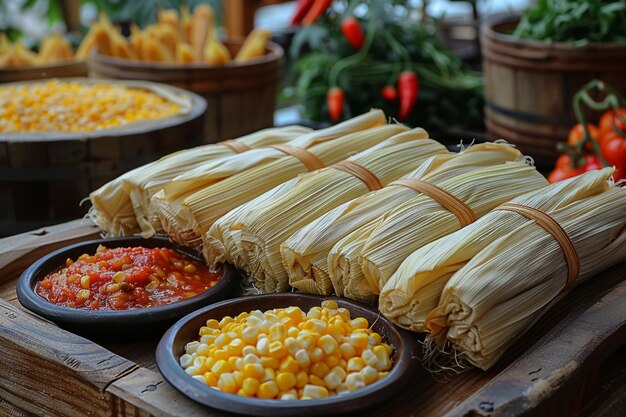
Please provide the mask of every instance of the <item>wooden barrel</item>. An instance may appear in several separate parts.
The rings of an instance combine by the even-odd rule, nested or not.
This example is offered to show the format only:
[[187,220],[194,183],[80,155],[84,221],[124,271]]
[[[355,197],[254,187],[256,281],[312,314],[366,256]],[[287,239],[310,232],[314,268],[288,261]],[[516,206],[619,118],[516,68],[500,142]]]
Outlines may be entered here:
[[0,68],[0,83],[15,82],[55,78],[86,77],[88,72],[86,63],[83,61],[65,61],[53,64],[33,66],[15,67]]
[[[283,50],[280,46],[270,42],[265,56],[243,63],[232,62],[224,66],[210,66],[203,64],[170,64],[133,61],[96,54],[88,59],[89,77],[100,77],[117,79],[146,80],[168,84],[189,90],[203,97],[207,102],[205,142],[211,143],[228,138],[233,138],[272,126]],[[224,42],[234,57],[242,44],[244,39],[231,39]]]
[[517,39],[510,35],[518,23],[516,19],[508,19],[484,23],[481,32],[481,43],[485,81],[486,111],[486,123],[491,139],[504,138],[516,144],[521,150],[534,158],[539,167],[547,168],[553,164],[557,155],[556,144],[566,140],[568,131],[576,122],[572,105],[573,96],[583,85],[594,79],[601,79],[626,94],[626,44],[594,43],[579,47],[565,43],[552,43]]
[[[107,81],[111,83],[146,89],[157,88],[190,98],[191,103],[190,110],[183,114],[158,120],[132,124],[122,127],[86,133],[0,133],[0,235],[6,236],[83,216],[88,207],[78,205],[90,192],[127,171],[175,151],[202,144],[206,102],[197,95],[178,88],[154,83],[133,81]],[[92,83],[96,81],[83,78],[81,82]]]

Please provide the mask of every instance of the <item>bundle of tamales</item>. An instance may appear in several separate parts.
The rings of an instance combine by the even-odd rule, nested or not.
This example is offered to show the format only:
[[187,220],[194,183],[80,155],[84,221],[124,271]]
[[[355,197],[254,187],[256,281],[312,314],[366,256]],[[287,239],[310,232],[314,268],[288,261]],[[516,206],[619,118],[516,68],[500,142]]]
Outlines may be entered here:
[[[361,240],[373,232],[374,223],[405,203],[409,203],[405,217],[400,218],[396,227],[413,229],[410,235],[412,239],[404,244],[411,246],[423,245],[461,227],[460,219],[439,202],[423,192],[429,193],[424,187],[435,187],[464,202],[475,216],[481,216],[497,205],[525,192],[539,188],[547,184],[544,178],[532,167],[523,162],[511,163],[521,158],[521,154],[515,149],[503,144],[482,144],[470,148],[459,154],[439,155],[424,163],[421,167],[381,190],[375,191],[337,207],[305,226],[285,241],[281,248],[284,265],[289,275],[292,286],[303,291],[321,294],[330,294],[333,289],[337,295],[364,301],[374,301],[377,291],[364,279],[358,259],[345,257],[341,245],[335,249],[335,244],[356,231],[359,239],[349,239],[349,252],[353,253],[355,240]],[[401,231],[395,235],[404,241]]]
[[[343,203],[384,186],[415,168],[432,155],[447,153],[447,149],[439,143],[427,138],[427,133],[420,128],[397,135],[369,149],[327,168],[299,177],[275,190],[270,191],[271,198],[261,196],[238,209],[236,218],[228,216],[218,220],[213,228],[222,228],[221,236],[226,231],[238,231],[234,237],[236,254],[229,254],[229,258],[235,260],[237,266],[250,272],[256,288],[264,292],[278,292],[287,290],[289,279],[281,261],[280,246],[289,236],[312,220]],[[221,234],[208,232],[216,239]]]
[[[199,175],[192,173],[179,176],[168,184],[152,198],[152,202],[168,234],[175,240],[187,246],[201,247],[201,237],[209,229],[213,222],[232,209],[242,204],[303,172],[312,171],[344,159],[352,153],[367,149],[398,133],[409,129],[399,124],[384,125],[385,117],[381,111],[375,110],[326,129],[318,130],[302,136],[283,146],[250,151],[243,155],[231,158],[227,163]],[[212,183],[215,176],[223,180],[217,183]],[[197,185],[200,181],[205,185],[198,190]],[[193,181],[189,181],[190,176],[194,176]]]
[[[425,331],[424,322],[427,316],[437,305],[444,287],[452,275],[460,269],[489,244],[532,221],[520,215],[506,210],[494,210],[470,225],[420,248],[407,257],[381,290],[379,308],[384,315],[401,326],[414,331]],[[609,189],[610,169],[604,169],[555,183],[512,199],[512,203],[518,204],[537,209],[550,214],[577,201],[605,192]]]
[[626,259],[626,188],[612,187],[607,191],[574,202],[549,214],[531,207],[514,203],[503,205],[496,210],[509,211],[513,215],[528,218],[526,222],[507,234],[495,240],[476,255],[464,266],[451,276],[443,291],[439,304],[426,318],[425,327],[432,332],[432,340],[444,340],[453,348],[447,350],[461,362],[466,362],[483,369],[490,368],[508,347],[522,335],[562,296],[573,286],[595,275],[610,266]]
[[214,144],[205,145],[173,153],[153,162],[134,169],[111,181],[90,194],[91,206],[89,216],[95,224],[99,226],[106,236],[120,236],[129,235],[141,231],[145,236],[149,236],[162,229],[157,219],[148,217],[150,197],[158,191],[163,185],[177,176],[204,164],[256,148],[283,143],[309,132],[309,128],[298,126],[265,129],[236,139]]

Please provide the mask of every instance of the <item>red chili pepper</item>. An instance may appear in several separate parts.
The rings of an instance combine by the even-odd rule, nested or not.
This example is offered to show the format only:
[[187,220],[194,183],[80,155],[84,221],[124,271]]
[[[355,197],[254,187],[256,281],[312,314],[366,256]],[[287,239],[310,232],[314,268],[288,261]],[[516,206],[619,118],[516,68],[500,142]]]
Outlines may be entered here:
[[309,25],[312,24],[329,8],[332,3],[332,0],[315,0],[315,3],[311,7],[301,22],[305,25]]
[[365,42],[365,35],[359,21],[353,16],[349,16],[342,20],[341,25],[341,30],[344,36],[351,47],[358,50],[362,48]]
[[315,1],[316,0],[299,0],[295,11],[290,24],[292,26],[299,24],[303,19]]
[[398,116],[399,120],[404,120],[408,118],[411,113],[419,91],[419,83],[417,74],[409,70],[401,72],[398,79],[398,91],[400,102],[400,107]]
[[395,87],[393,86],[384,86],[381,91],[381,95],[385,100],[390,101],[395,101],[397,98],[397,91]]
[[339,121],[341,117],[343,110],[344,97],[344,93],[342,89],[338,87],[333,87],[328,91],[327,96],[327,105],[328,113],[332,121]]

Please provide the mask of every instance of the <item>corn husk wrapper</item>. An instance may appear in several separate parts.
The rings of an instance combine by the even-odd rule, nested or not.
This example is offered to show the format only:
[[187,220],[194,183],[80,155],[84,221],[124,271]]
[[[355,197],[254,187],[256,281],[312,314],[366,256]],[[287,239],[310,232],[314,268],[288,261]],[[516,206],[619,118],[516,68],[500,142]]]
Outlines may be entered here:
[[[239,154],[229,147],[218,143],[219,144],[205,145],[178,152],[149,165],[144,169],[124,178],[124,186],[128,191],[139,224],[144,235],[151,235],[162,230],[161,224],[158,218],[150,209],[150,198],[172,180],[177,177],[206,164],[216,164],[228,157],[245,154],[246,152]],[[285,127],[265,129],[236,139],[240,143],[251,149],[259,148],[272,145],[285,143],[299,136],[309,133],[311,129],[300,126],[289,126]]]
[[[428,314],[437,306],[443,289],[450,277],[493,241],[530,222],[527,218],[513,212],[496,210],[489,213],[470,225],[420,248],[406,258],[392,277],[387,281],[380,294],[379,309],[388,318],[403,327],[415,331],[424,331],[424,322]],[[549,214],[572,203],[609,190],[610,169],[599,171],[593,171],[577,177],[555,183],[515,198],[512,202],[535,208]]]
[[[244,215],[251,205],[266,206],[276,199],[284,193],[290,190],[298,179],[294,179],[270,190],[254,199],[254,203],[251,202],[240,206],[232,210],[217,220],[204,236],[204,243],[203,248],[205,259],[209,264],[213,264],[227,262],[238,265],[243,270],[247,272],[247,264],[245,259],[240,256],[239,237],[241,230],[231,226],[239,221],[240,215]],[[386,131],[384,138],[389,138],[395,133],[405,132],[405,133],[415,137],[416,132],[406,132],[406,129],[391,131]],[[352,149],[353,138],[349,137],[338,139],[337,142],[346,142],[344,146],[348,149]],[[348,157],[348,151],[343,155]],[[421,131],[416,135],[422,135]],[[423,136],[427,136],[424,131]]]
[[[284,243],[282,250],[284,259],[291,259],[287,264],[292,287],[314,289],[316,293],[329,294],[334,289],[337,294],[363,301],[374,301],[377,294],[364,279],[351,280],[356,277],[350,273],[350,268],[342,269],[345,259],[335,253],[330,261],[328,256],[336,243],[355,230],[365,225],[372,232],[370,224],[388,214],[404,203],[410,203],[411,219],[404,227],[419,229],[419,233],[413,233],[416,239],[407,245],[421,245],[461,227],[456,216],[428,197],[408,187],[393,185],[366,195],[330,212],[301,230]],[[480,216],[496,205],[520,194],[546,185],[545,179],[533,168],[522,162],[505,164],[501,163],[520,157],[516,152],[510,152],[510,148],[504,145],[484,145],[484,149],[492,146],[498,156],[498,148],[504,148],[499,159],[484,158],[480,165],[467,165],[463,174],[453,175],[459,170],[445,169],[454,165],[460,168],[464,160],[472,163],[476,160],[474,151],[460,154],[453,163],[452,158],[437,167],[436,160],[405,176],[402,179],[420,179],[440,187],[464,201]],[[490,166],[494,162],[498,166]],[[331,279],[330,268],[333,272]]]
[[[289,279],[281,258],[280,245],[300,228],[321,215],[343,203],[367,193],[369,189],[363,181],[352,174],[330,167],[296,178],[288,189],[283,191],[280,196],[262,206],[257,199],[248,203],[235,223],[231,225],[231,229],[240,230],[239,241],[239,254],[246,260],[246,265],[235,264],[251,272],[255,287],[263,292],[278,292],[287,290],[289,286]],[[433,155],[448,152],[444,146],[437,142],[426,138],[427,133],[419,128],[395,136],[379,144],[348,159],[371,172],[383,186],[415,168],[425,160]]]
[[[433,337],[441,339],[445,333],[445,341],[450,344],[456,357],[482,369],[490,368],[510,345],[528,330],[565,292],[568,270],[563,251],[553,236],[535,222],[530,221],[498,239],[481,251],[451,277],[444,289],[438,307],[429,314],[425,326],[434,332]],[[626,189],[615,187],[605,192],[576,202],[549,214],[564,229],[576,249],[580,265],[580,271],[574,283],[579,283],[626,258]]]
[[[125,236],[141,232],[147,237],[162,229],[158,220],[153,216],[149,218],[148,214],[149,204],[149,198],[168,181],[180,174],[200,165],[229,156],[236,155],[234,150],[222,144],[209,144],[173,153],[153,162],[134,169],[113,180],[94,191],[89,195],[92,205],[87,216],[103,231],[104,236]],[[263,130],[237,139],[251,148],[266,146],[270,144],[281,143],[310,130],[299,126]]]
[[[268,190],[308,170],[298,158],[286,154],[278,150],[269,148],[246,152],[245,157],[232,158],[226,163],[198,175],[194,172],[179,176],[153,197],[152,201],[167,232],[173,239],[187,246],[193,246],[199,249],[202,245],[202,236],[217,219],[232,209],[246,202]],[[292,147],[304,149],[313,154],[325,164],[331,164],[343,159],[350,153],[366,149],[407,128],[400,125],[384,125],[385,117],[382,111],[376,110],[331,127],[306,134],[288,143]],[[195,187],[199,179],[208,180],[203,187]],[[191,180],[191,188],[184,182]],[[224,180],[216,183],[215,179]]]

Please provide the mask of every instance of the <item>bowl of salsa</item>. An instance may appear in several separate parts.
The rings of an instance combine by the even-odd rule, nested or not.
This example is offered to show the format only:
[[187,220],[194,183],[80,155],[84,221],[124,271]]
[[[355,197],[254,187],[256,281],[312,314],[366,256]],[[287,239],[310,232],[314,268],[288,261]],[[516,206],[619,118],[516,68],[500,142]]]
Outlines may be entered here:
[[111,239],[101,239],[78,243],[48,254],[30,266],[21,276],[17,288],[18,299],[24,307],[62,326],[79,332],[98,335],[140,336],[162,329],[184,315],[199,308],[228,297],[237,282],[235,269],[229,265],[221,265],[215,268],[209,268],[195,251],[177,245],[164,237],[142,238],[137,236]]

